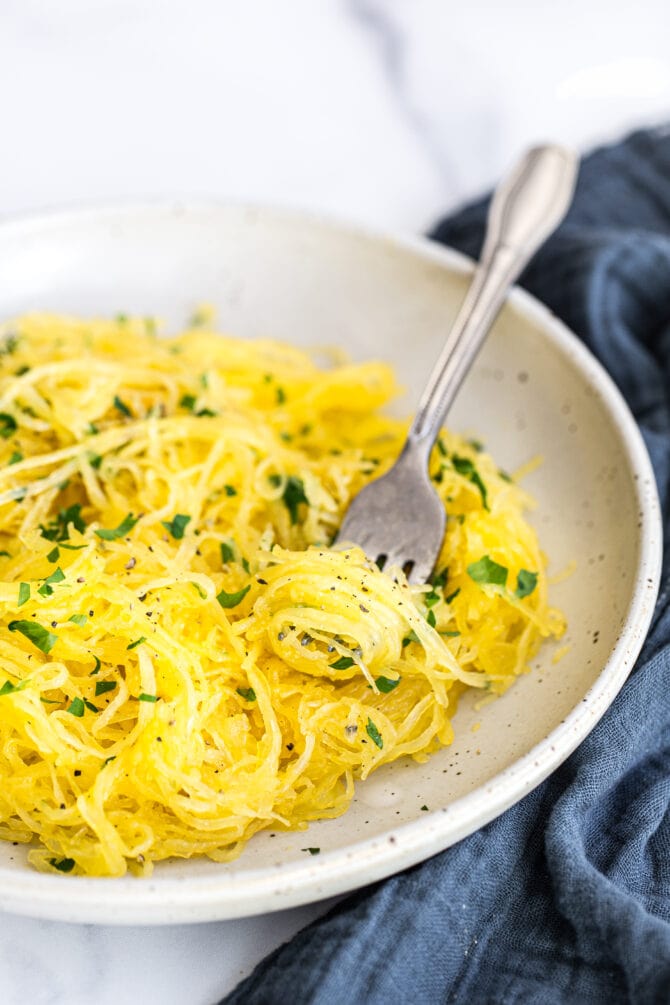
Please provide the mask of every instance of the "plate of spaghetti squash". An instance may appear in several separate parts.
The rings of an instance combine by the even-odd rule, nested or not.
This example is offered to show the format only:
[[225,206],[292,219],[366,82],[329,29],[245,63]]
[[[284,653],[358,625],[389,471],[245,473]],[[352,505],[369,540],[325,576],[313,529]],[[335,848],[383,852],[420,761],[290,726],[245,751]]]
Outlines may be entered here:
[[210,920],[287,907],[356,887],[414,863],[465,836],[519,799],[567,757],[607,708],[632,666],[653,609],[660,561],[660,525],[653,476],[635,424],[609,378],[576,339],[529,296],[514,290],[433,451],[429,469],[448,516],[444,544],[430,582],[411,587],[399,569],[378,569],[352,542],[334,543],[342,516],[358,490],[390,467],[402,444],[410,414],[464,290],[469,262],[426,241],[372,235],[291,213],[216,205],[152,205],[67,213],[6,223],[0,231],[0,586],[0,907],[47,917],[124,923]]

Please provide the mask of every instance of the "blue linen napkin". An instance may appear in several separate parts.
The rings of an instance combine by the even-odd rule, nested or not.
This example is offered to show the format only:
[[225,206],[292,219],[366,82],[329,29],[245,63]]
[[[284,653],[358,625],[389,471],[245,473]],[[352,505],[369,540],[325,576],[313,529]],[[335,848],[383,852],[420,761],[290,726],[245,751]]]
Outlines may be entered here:
[[[649,635],[635,670],[609,711],[576,752],[545,782],[495,821],[431,860],[349,897],[268,957],[225,1001],[226,1005],[339,1005],[344,1002],[392,1005],[451,1003],[653,1003],[670,1003],[670,570],[666,553],[660,595]],[[642,430],[655,468],[668,535],[670,456],[670,128],[636,133],[620,144],[597,150],[582,162],[575,202],[566,220],[523,276],[522,283],[570,326],[604,364],[624,394]],[[439,224],[431,236],[476,257],[480,249],[487,203],[483,200]]]

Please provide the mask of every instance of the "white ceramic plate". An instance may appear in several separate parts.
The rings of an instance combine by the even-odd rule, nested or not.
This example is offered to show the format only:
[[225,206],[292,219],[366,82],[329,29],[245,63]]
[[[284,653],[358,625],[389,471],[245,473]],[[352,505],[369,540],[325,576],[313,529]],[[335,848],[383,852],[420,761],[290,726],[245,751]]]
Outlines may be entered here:
[[[341,819],[313,824],[307,833],[260,833],[237,861],[223,866],[204,860],[163,864],[150,879],[101,880],[36,874],[27,867],[23,849],[0,843],[0,906],[6,910],[64,920],[115,923],[170,923],[230,918],[297,905],[361,886],[425,859],[474,831],[524,796],[564,760],[593,727],[619,691],[638,654],[653,611],[660,569],[661,525],[653,474],[641,437],[615,386],[583,346],[543,307],[519,290],[513,293],[452,412],[450,426],[477,434],[507,470],[540,453],[545,463],[525,482],[540,502],[534,518],[554,572],[576,558],[577,573],[552,590],[552,599],[567,613],[569,654],[552,664],[553,646],[543,648],[535,666],[506,696],[478,713],[467,699],[457,713],[455,742],[424,765],[404,762],[388,766],[360,786],[350,810]],[[0,318],[35,309],[109,315],[121,312],[159,315],[174,328],[202,301],[216,305],[222,329],[244,336],[268,335],[303,345],[339,344],[358,358],[380,357],[395,364],[409,392],[401,407],[410,412],[462,297],[471,265],[464,257],[421,240],[372,235],[302,216],[244,206],[152,205],[69,212],[8,222],[0,226]],[[318,857],[300,850],[320,846]]]

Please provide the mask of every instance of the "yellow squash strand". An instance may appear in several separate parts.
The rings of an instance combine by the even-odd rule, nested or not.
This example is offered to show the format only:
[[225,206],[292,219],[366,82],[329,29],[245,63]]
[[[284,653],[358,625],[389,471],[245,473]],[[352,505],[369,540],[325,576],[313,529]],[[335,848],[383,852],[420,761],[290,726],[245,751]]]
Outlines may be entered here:
[[468,686],[500,695],[528,666],[542,639],[562,632],[562,616],[548,606],[544,558],[524,513],[532,501],[478,446],[444,431],[431,461],[431,473],[448,511],[447,533],[433,585],[409,587],[398,570],[378,571],[357,548],[329,548],[348,503],[365,483],[392,465],[407,427],[380,412],[397,391],[391,370],[381,363],[341,364],[324,371],[297,348],[270,341],[244,341],[193,328],[176,338],[157,339],[151,320],[89,321],[40,315],[23,317],[0,331],[0,838],[34,843],[29,858],[38,869],[92,875],[148,873],[157,859],[203,855],[230,860],[259,828],[293,828],[344,812],[352,797],[354,780],[403,755],[421,759],[450,741],[457,696]]

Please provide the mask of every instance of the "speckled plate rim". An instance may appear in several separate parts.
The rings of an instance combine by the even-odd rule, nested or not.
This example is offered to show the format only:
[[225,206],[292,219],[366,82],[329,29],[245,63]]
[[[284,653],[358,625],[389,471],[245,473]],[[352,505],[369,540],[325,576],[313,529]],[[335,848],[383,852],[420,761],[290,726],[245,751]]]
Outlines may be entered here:
[[[347,892],[401,871],[446,849],[494,819],[534,789],[573,752],[597,724],[624,684],[641,649],[652,618],[660,580],[662,556],[662,520],[654,475],[646,447],[630,410],[609,375],[578,338],[541,303],[517,287],[507,299],[516,311],[541,329],[545,337],[583,373],[601,399],[618,434],[633,478],[635,497],[640,512],[639,557],[632,600],[617,641],[594,684],[561,724],[518,760],[466,796],[386,834],[303,860],[230,874],[223,866],[219,876],[104,879],[54,876],[0,867],[0,908],[10,912],[74,922],[94,922],[110,924],[159,924],[192,923],[236,918],[289,908]],[[473,262],[464,255],[420,237],[394,234],[335,220],[323,215],[281,208],[195,199],[159,200],[56,209],[0,220],[0,235],[12,231],[17,238],[87,218],[101,220],[150,211],[163,212],[213,211],[228,207],[308,225],[391,247],[460,274],[472,272]]]

